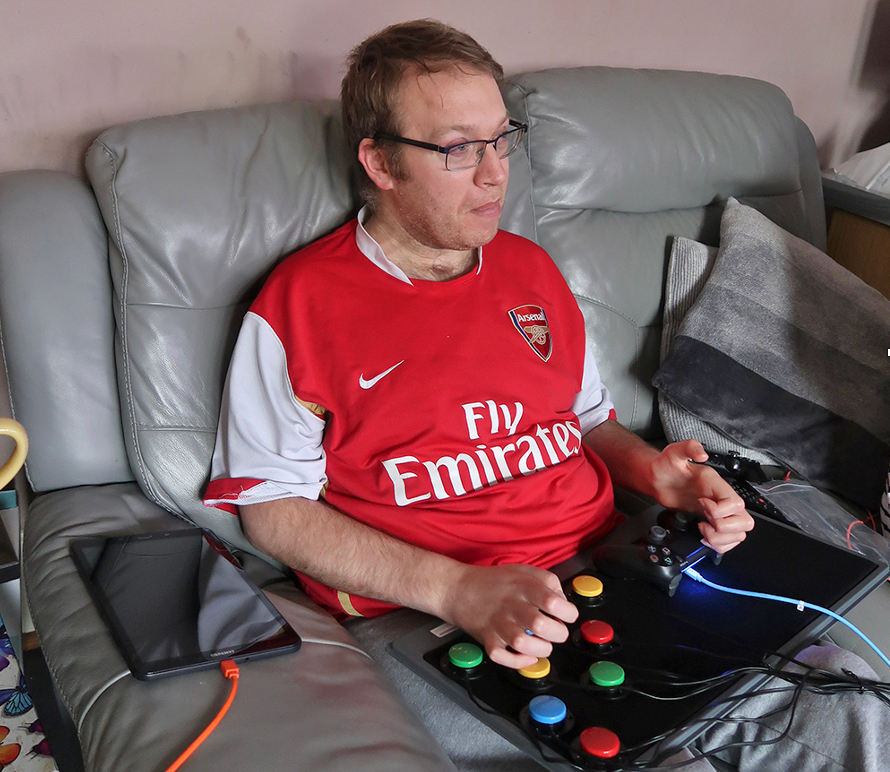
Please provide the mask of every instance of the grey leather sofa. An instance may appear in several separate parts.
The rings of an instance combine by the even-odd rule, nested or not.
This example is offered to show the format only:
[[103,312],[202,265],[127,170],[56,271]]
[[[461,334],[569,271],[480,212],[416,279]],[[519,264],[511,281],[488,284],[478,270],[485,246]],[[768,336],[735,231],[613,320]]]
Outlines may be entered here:
[[[87,183],[59,172],[31,171],[0,174],[0,320],[14,415],[30,433],[27,479],[34,493],[24,528],[23,575],[33,620],[59,692],[77,728],[87,770],[163,771],[216,712],[228,689],[216,671],[146,684],[130,677],[69,558],[69,541],[79,536],[175,528],[189,521],[208,527],[241,551],[252,572],[307,642],[298,654],[252,663],[242,671],[238,700],[220,727],[188,763],[190,770],[439,770],[451,765],[347,632],[296,590],[286,571],[253,552],[234,518],[202,506],[224,375],[240,319],[263,278],[281,257],[338,226],[357,209],[353,164],[342,145],[336,106],[288,102],[151,119],[109,129],[96,140],[86,158]],[[513,117],[531,124],[526,151],[512,157],[508,206],[501,226],[535,239],[551,252],[579,300],[600,367],[623,422],[649,439],[661,437],[650,379],[658,364],[665,261],[674,235],[716,244],[722,205],[730,195],[756,207],[787,229],[824,248],[826,227],[814,140],[780,90],[761,81],[696,73],[588,68],[540,72],[513,78],[504,92]]]

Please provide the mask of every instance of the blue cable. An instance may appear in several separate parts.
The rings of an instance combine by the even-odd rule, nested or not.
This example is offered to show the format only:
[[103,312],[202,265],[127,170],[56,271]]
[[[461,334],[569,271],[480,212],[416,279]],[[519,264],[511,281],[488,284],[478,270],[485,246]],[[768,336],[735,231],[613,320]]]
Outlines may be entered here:
[[750,591],[739,590],[719,585],[707,579],[696,570],[691,567],[684,570],[685,575],[716,590],[731,594],[776,601],[790,604],[795,606],[800,610],[805,608],[822,613],[845,625],[861,638],[889,667],[890,661],[867,636],[854,625],[836,613],[826,608],[799,600],[795,600],[787,597]]

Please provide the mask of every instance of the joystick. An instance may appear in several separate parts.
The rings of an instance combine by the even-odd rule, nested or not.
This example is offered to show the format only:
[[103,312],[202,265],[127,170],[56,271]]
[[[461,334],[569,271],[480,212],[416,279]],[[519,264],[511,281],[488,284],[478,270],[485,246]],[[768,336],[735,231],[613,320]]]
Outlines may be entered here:
[[645,514],[626,521],[593,550],[592,559],[597,569],[606,575],[621,579],[644,579],[663,589],[670,597],[674,595],[682,578],[682,571],[708,555],[717,564],[723,556],[703,544],[697,526],[702,518],[694,513],[664,510],[656,515],[654,524]]
[[704,464],[715,469],[723,475],[744,480],[751,483],[764,483],[768,478],[758,463],[750,459],[741,456],[733,452],[726,454],[705,449],[709,457]]

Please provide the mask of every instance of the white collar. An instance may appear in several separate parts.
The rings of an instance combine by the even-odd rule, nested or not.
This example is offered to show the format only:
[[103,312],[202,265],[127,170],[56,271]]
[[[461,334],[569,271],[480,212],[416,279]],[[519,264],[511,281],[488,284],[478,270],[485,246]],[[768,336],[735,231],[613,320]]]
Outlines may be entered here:
[[[360,251],[376,266],[394,278],[409,284],[413,284],[401,268],[388,259],[380,246],[364,227],[364,223],[369,219],[371,212],[367,206],[363,206],[358,214],[358,226],[356,230],[356,243]],[[482,260],[482,247],[478,247],[478,263],[476,272],[477,276],[481,270]]]

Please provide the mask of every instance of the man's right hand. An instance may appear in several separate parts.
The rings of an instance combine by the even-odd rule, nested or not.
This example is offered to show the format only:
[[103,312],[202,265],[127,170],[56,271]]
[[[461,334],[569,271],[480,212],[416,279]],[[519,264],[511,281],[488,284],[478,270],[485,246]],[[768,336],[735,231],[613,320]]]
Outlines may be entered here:
[[510,564],[488,567],[462,565],[457,579],[451,587],[446,597],[445,617],[482,643],[491,661],[516,670],[534,664],[537,658],[550,656],[553,644],[566,641],[568,636],[567,624],[578,619],[578,609],[565,598],[559,579],[551,572],[531,566]]
[[250,541],[263,552],[304,573],[345,592],[377,598],[430,613],[456,625],[481,642],[492,661],[516,669],[533,664],[538,657],[550,656],[553,642],[564,642],[569,634],[565,623],[576,621],[579,611],[564,597],[558,577],[548,571],[526,565],[474,566],[413,546],[367,526],[318,501],[290,498],[240,507],[242,523]]

